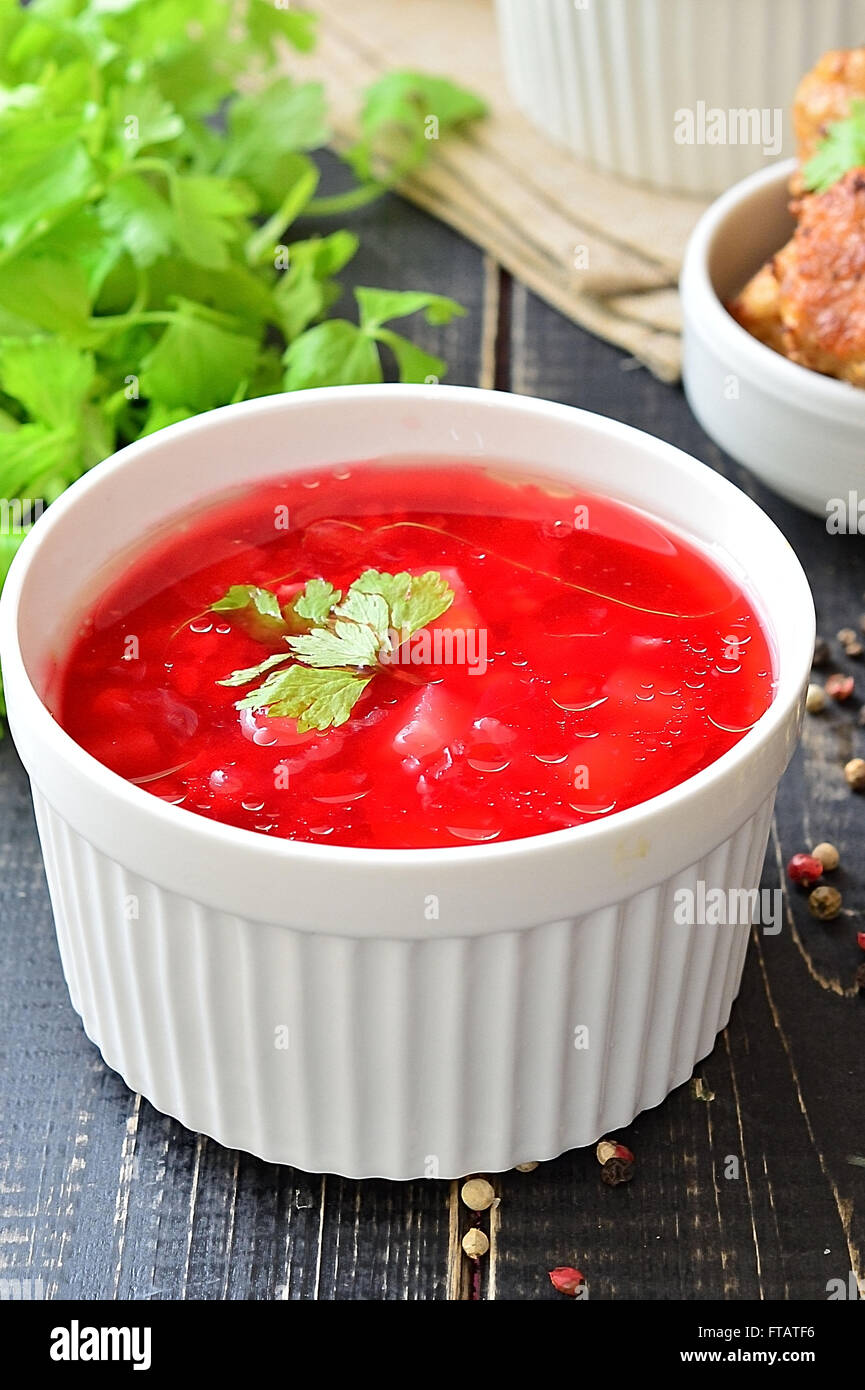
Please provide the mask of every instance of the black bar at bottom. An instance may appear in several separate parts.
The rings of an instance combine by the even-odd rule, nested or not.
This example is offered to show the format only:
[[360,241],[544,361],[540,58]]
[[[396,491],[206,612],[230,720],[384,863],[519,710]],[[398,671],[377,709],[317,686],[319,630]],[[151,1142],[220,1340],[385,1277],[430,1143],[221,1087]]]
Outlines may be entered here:
[[[41,1302],[25,1299],[0,1301],[0,1338],[6,1348],[14,1344],[17,1365],[63,1376],[70,1373],[129,1373],[225,1372],[227,1364],[282,1366],[289,1377],[296,1354],[321,1356],[330,1380],[340,1352],[359,1368],[388,1359],[402,1343],[391,1339],[409,1331],[416,1336],[415,1353],[429,1377],[433,1352],[457,1358],[451,1370],[472,1379],[489,1371],[498,1351],[521,1343],[537,1362],[540,1378],[554,1346],[564,1350],[576,1378],[582,1379],[589,1367],[606,1368],[618,1383],[676,1367],[699,1371],[710,1366],[758,1366],[768,1371],[794,1366],[817,1369],[823,1377],[857,1362],[865,1325],[861,1297],[820,1302],[754,1303],[593,1302],[562,1298],[552,1303],[431,1303],[290,1302]],[[414,1374],[403,1347],[401,1377]],[[475,1350],[466,1364],[467,1337]]]

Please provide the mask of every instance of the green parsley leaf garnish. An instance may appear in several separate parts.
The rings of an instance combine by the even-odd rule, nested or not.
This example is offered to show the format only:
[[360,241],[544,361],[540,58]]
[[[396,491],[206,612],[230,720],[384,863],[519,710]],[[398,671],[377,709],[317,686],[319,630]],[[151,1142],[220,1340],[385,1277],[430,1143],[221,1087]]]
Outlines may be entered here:
[[803,166],[802,173],[805,186],[809,191],[823,192],[843,177],[850,169],[865,166],[865,100],[856,100],[851,103],[849,115],[843,120],[829,125],[826,136],[810,160]]
[[322,579],[314,578],[308,581],[302,594],[297,597],[293,604],[294,611],[299,617],[307,619],[313,623],[322,623],[326,620],[335,604],[342,598],[341,592]]
[[390,617],[389,606],[383,593],[361,589],[351,586],[345,599],[333,609],[335,617],[349,621],[354,624],[366,626],[381,643],[385,639]]
[[224,597],[211,605],[211,611],[225,611],[242,610],[252,606],[261,614],[281,618],[281,611],[277,597],[271,591],[254,586],[244,585],[231,586]]
[[260,697],[266,690],[266,708],[272,716],[297,718],[298,731],[302,733],[313,729],[321,732],[344,723],[348,720],[355,705],[372,679],[372,675],[363,675],[340,669],[312,669],[299,665],[295,665],[272,679],[268,685],[238,704],[238,708],[261,708]]
[[257,586],[235,585],[228,590],[224,597],[211,605],[210,611],[226,614],[230,621],[239,623],[255,640],[270,641],[283,637],[288,630],[279,602],[275,594]]
[[276,667],[280,666],[291,660],[291,656],[287,653],[277,653],[267,658],[257,665],[252,667],[239,670],[232,673],[229,677],[216,682],[220,685],[230,687],[240,686],[251,683],[255,679]]
[[402,643],[446,611],[454,600],[454,592],[435,570],[415,577],[408,572],[390,573],[370,569],[363,572],[344,595],[323,579],[311,579],[291,605],[294,613],[310,623],[310,632],[299,634],[288,633],[276,597],[268,591],[249,586],[235,585],[211,609],[241,616],[247,631],[262,617],[273,621],[278,613],[284,627],[280,637],[291,650],[269,656],[257,666],[236,671],[217,684],[234,687],[244,685],[264,676],[263,684],[235,704],[238,709],[265,710],[274,716],[297,718],[300,733],[313,729],[320,731],[343,724],[396,643]]
[[[310,634],[288,638],[289,645],[297,657],[309,666],[321,668],[334,667],[375,667],[386,636],[386,628],[380,631],[370,625],[354,620],[335,620],[331,626],[316,626]],[[386,606],[379,598],[386,621]]]
[[436,571],[430,571],[418,577],[405,572],[397,574],[384,574],[369,569],[362,574],[353,587],[365,593],[380,593],[386,598],[390,612],[390,627],[409,636],[443,614],[453,601],[454,593]]
[[[352,186],[333,197],[317,197],[319,171],[313,156],[331,138],[324,88],[302,78],[303,57],[315,45],[316,17],[305,9],[275,0],[0,0],[0,497],[50,502],[87,469],[122,446],[193,414],[238,400],[311,386],[379,382],[387,369],[404,382],[442,376],[446,364],[393,329],[390,321],[423,311],[431,324],[443,324],[462,311],[453,301],[425,292],[357,291],[357,319],[330,317],[343,289],[337,277],[359,249],[356,233],[317,220],[364,206],[430,158],[446,136],[484,113],[482,101],[443,78],[414,73],[389,73],[364,94],[359,141],[342,156]],[[22,536],[1,537],[0,575]],[[304,216],[304,238],[292,239],[292,227]],[[293,49],[294,71],[286,71],[286,45]],[[296,615],[300,625],[314,621],[313,611]]]

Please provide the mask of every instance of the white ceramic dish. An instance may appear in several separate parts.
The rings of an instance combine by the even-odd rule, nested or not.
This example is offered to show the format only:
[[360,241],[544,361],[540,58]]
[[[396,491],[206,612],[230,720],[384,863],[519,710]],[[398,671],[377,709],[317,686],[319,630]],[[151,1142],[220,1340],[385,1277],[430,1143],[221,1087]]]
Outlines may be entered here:
[[[865,0],[497,0],[497,15],[506,75],[514,100],[542,129],[603,169],[631,179],[682,192],[713,194],[794,149],[789,108],[798,81],[826,50],[860,44],[865,34]],[[756,112],[756,127],[739,124],[738,112]],[[676,133],[693,135],[693,143],[680,143]]]
[[[0,604],[0,641],[11,728],[30,776],[62,957],[73,1003],[108,1063],[162,1110],[224,1143],[309,1170],[403,1178],[498,1170],[592,1142],[666,1096],[711,1049],[738,989],[749,927],[681,927],[672,920],[672,894],[678,886],[755,887],[759,880],[775,788],[795,745],[815,632],[808,586],[790,546],[764,514],[723,478],[667,445],[607,419],[546,402],[460,388],[379,386],[312,391],[231,406],[171,427],[124,450],[73,486],[41,519],[15,559]],[[118,555],[184,506],[233,485],[305,466],[409,455],[526,463],[651,508],[700,538],[750,582],[773,631],[779,662],[778,698],[740,743],[699,775],[651,801],[592,825],[504,844],[418,851],[350,849],[276,840],[215,823],[162,802],[105,769],[67,737],[40,698],[75,617],[77,596]],[[580,1027],[589,1028],[589,1047],[573,1046]],[[432,894],[439,900],[438,921],[425,910]]]
[[786,499],[825,518],[836,498],[847,504],[850,492],[865,496],[865,391],[793,363],[754,338],[724,308],[757,269],[786,243],[794,227],[787,188],[795,162],[789,161],[747,179],[718,199],[699,221],[686,251],[680,285],[683,319],[683,380],[689,403],[702,426],[720,446]]

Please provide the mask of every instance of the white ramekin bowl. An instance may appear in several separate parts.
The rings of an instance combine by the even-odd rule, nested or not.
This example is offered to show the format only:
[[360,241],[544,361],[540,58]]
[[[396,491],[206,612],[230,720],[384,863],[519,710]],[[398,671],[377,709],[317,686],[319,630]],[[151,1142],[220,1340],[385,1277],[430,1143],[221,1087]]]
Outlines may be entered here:
[[[168,428],[122,451],[73,486],[39,521],[14,562],[0,604],[0,645],[11,727],[31,781],[62,957],[73,1003],[108,1064],[161,1110],[229,1145],[308,1170],[405,1178],[500,1170],[595,1140],[663,1099],[711,1049],[738,989],[749,927],[681,927],[673,920],[673,892],[698,883],[751,890],[759,881],[775,788],[795,745],[815,632],[807,582],[787,541],[742,492],[672,447],[610,420],[558,405],[464,388],[379,386],[312,391],[235,405]],[[775,703],[735,748],[675,790],[593,825],[499,845],[417,851],[349,849],[276,840],[215,823],[162,802],[105,769],[67,737],[41,699],[86,591],[121,554],[179,510],[229,486],[304,467],[409,455],[481,460],[556,473],[657,512],[699,538],[750,584],[772,630],[780,667]]]
[[[825,50],[862,43],[865,32],[865,0],[495,0],[507,82],[517,103],[542,129],[603,169],[659,187],[691,193],[716,193],[780,155],[794,152],[789,108],[799,80]],[[769,140],[752,138],[749,116],[747,140],[731,137],[740,128],[730,122],[730,112],[756,112],[761,129],[764,111]],[[693,143],[678,143],[689,127],[688,112],[693,116]],[[708,143],[709,137],[727,131],[724,143]],[[774,137],[782,129],[783,145],[779,148]],[[724,128],[712,111],[724,112]]]
[[725,450],[783,497],[823,517],[853,496],[865,496],[865,391],[792,362],[757,340],[732,318],[724,306],[762,265],[787,242],[795,226],[789,210],[788,182],[795,166],[792,160],[748,178],[718,199],[700,220],[687,246],[680,285],[683,320],[683,380],[689,402],[702,427]]

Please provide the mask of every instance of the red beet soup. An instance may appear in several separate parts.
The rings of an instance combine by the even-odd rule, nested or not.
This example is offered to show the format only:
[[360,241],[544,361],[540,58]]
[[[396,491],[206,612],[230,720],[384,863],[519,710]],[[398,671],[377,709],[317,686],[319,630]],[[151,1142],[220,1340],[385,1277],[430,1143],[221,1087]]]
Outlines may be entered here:
[[369,462],[281,477],[179,519],[127,562],[84,616],[61,671],[57,717],[68,733],[100,762],[150,793],[189,811],[260,833],[314,843],[383,848],[455,847],[513,839],[577,826],[652,798],[700,771],[738,742],[771,704],[775,683],[770,642],[747,592],[713,557],[655,517],[567,482],[418,459],[388,466]]

